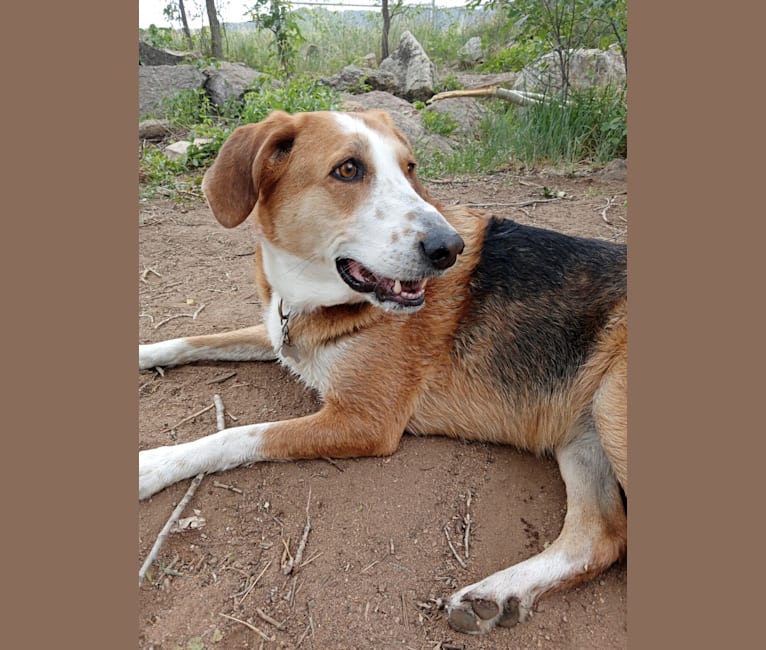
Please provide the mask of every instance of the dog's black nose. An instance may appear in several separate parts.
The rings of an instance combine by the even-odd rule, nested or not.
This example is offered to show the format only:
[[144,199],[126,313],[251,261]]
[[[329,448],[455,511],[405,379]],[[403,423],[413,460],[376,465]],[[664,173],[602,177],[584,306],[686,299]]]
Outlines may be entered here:
[[452,266],[455,262],[458,255],[464,250],[464,243],[462,239],[456,232],[453,231],[445,234],[440,233],[426,237],[421,243],[421,247],[424,253],[431,263],[436,269],[443,270]]

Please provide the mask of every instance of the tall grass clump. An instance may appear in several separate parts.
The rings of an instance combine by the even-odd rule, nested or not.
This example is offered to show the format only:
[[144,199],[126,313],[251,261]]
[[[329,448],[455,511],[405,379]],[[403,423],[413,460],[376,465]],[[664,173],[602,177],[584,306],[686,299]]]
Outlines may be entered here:
[[586,161],[605,163],[614,158],[627,156],[627,110],[625,90],[608,87],[596,87],[583,90],[572,90],[568,102],[564,103],[554,100],[545,101],[537,105],[509,110],[505,115],[510,127],[511,143],[514,159],[526,164],[535,164],[543,161],[573,163]]

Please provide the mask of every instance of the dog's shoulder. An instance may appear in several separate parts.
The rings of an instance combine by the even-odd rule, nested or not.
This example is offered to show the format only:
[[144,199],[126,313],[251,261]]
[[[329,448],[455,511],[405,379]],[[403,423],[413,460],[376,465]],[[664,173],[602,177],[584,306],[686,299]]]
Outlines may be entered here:
[[547,229],[521,224],[511,220],[490,217],[486,225],[480,258],[473,275],[474,292],[499,291],[508,297],[522,300],[550,292],[591,292],[606,291],[616,297],[626,291],[627,271],[627,250],[625,245],[589,238],[578,237]]

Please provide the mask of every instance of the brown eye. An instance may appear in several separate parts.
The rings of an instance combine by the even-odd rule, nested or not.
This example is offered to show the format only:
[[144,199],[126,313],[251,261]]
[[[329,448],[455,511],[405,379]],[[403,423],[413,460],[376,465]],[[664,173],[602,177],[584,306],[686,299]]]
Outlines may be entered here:
[[362,177],[363,173],[361,166],[353,159],[348,159],[333,170],[332,175],[336,178],[343,181],[353,181]]
[[409,174],[412,174],[414,172],[416,165],[416,163],[414,162],[409,162],[407,166],[407,170]]

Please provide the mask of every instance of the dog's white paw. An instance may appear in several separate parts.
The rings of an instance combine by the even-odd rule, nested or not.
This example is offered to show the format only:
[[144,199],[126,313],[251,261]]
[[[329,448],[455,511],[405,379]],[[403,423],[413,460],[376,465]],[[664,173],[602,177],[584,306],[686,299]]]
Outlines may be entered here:
[[160,366],[165,367],[179,365],[195,358],[189,352],[194,349],[186,343],[183,339],[179,338],[148,344],[139,344],[139,369],[144,370]]
[[184,478],[177,451],[174,447],[166,446],[139,452],[139,500],[146,499],[166,487]]

